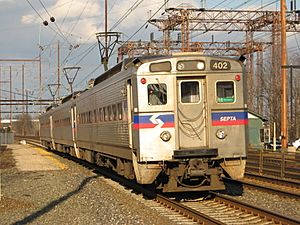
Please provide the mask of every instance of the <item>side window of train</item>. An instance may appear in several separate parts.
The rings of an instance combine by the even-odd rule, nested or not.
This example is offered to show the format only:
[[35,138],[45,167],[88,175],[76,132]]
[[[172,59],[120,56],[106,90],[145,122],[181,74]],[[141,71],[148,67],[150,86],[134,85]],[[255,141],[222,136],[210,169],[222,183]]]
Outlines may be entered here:
[[181,101],[183,103],[196,103],[200,102],[200,86],[198,81],[183,81],[180,83]]
[[118,120],[122,120],[123,118],[123,112],[122,107],[122,103],[118,103],[117,106],[118,116]]
[[128,108],[127,101],[123,101],[122,104],[123,117],[123,121],[127,121],[129,119],[127,118]]
[[93,114],[94,116],[94,121],[92,122],[97,123],[98,121],[98,114],[96,109],[95,109]]
[[112,115],[111,116],[113,121],[117,120],[117,107],[114,103],[112,106]]
[[158,84],[148,84],[147,88],[148,92],[148,104],[151,105],[163,105],[167,104],[167,88],[166,84],[162,83]]
[[99,116],[98,114],[99,118],[99,122],[103,122],[103,110],[104,109],[100,108],[98,110]]
[[217,101],[219,103],[232,103],[236,100],[235,99],[234,82],[232,81],[220,81],[216,83]]
[[108,121],[109,116],[108,111],[108,107],[104,107],[104,121]]
[[88,123],[92,123],[92,112],[90,110],[88,113]]
[[107,109],[108,107],[108,115],[109,121],[112,121],[113,119],[112,106],[108,106]]

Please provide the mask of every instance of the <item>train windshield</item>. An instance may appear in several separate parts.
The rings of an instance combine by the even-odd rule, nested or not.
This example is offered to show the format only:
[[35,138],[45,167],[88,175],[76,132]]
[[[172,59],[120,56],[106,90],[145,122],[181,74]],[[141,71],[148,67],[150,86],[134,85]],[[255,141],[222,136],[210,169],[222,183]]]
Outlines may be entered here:
[[166,84],[161,83],[159,84],[150,84],[147,86],[148,92],[148,104],[151,105],[163,105],[167,104],[167,88]]
[[181,102],[184,103],[198,103],[200,100],[200,93],[199,82],[197,81],[183,81],[180,86],[181,98]]
[[223,81],[221,82],[217,82],[216,87],[217,85],[217,102],[220,103],[231,103],[235,101],[234,84],[234,82],[230,81]]

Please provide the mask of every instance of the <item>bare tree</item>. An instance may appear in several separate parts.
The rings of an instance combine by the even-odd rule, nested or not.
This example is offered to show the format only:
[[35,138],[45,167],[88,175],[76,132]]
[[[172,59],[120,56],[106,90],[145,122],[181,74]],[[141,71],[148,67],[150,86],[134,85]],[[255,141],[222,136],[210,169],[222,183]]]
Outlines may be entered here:
[[13,125],[15,133],[19,135],[27,136],[28,135],[34,135],[35,133],[34,125],[32,119],[32,118],[29,114],[23,113],[25,114],[20,114],[15,117],[17,121]]

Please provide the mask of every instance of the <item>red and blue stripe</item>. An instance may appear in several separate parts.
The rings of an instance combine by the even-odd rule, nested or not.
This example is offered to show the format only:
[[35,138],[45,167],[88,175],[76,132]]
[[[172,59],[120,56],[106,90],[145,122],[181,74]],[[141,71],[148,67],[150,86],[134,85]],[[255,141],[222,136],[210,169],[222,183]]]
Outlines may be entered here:
[[246,112],[215,112],[213,113],[212,114],[212,126],[224,126],[241,125],[247,125],[248,123],[248,113]]
[[[152,121],[150,120],[153,115],[135,115],[134,117],[134,121],[133,128],[136,129],[141,129],[154,128],[158,126],[160,124],[162,124],[161,128],[170,128],[175,127],[174,118],[174,114],[164,114],[162,115],[158,115],[152,119]],[[160,120],[162,122],[160,122],[156,120]],[[151,122],[154,120],[156,122]]]

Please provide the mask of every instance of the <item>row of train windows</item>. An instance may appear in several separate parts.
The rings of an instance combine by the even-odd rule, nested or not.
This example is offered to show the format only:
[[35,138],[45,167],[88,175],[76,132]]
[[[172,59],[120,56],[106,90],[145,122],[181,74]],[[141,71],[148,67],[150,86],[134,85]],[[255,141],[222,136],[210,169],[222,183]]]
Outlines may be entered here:
[[[197,103],[201,101],[201,87],[199,81],[182,81],[180,84],[180,103]],[[167,104],[167,85],[163,83],[158,84],[148,84],[147,88],[148,92],[148,105],[163,105]],[[216,84],[216,103],[231,103],[235,101],[234,85],[234,81],[218,81]]]
[[41,127],[50,126],[50,121],[46,121],[48,122],[41,122],[40,125]]
[[[124,101],[119,103],[100,108],[96,109],[92,111],[85,112],[78,115],[77,120],[78,124],[96,123],[99,122],[110,121],[127,120],[126,111],[127,113],[127,102]],[[67,118],[54,120],[54,126],[68,125],[71,124],[71,119],[72,118],[68,117]],[[50,121],[45,123],[41,123],[41,126],[45,126],[50,125]]]
[[54,124],[55,126],[64,125],[69,125],[70,123],[70,117],[69,117],[62,119],[54,120]]
[[101,122],[108,121],[112,121],[127,120],[126,111],[127,113],[127,102],[124,101],[119,103],[110,105],[108,106],[99,108],[92,111],[85,112],[78,115],[78,123],[80,124],[84,124]]

